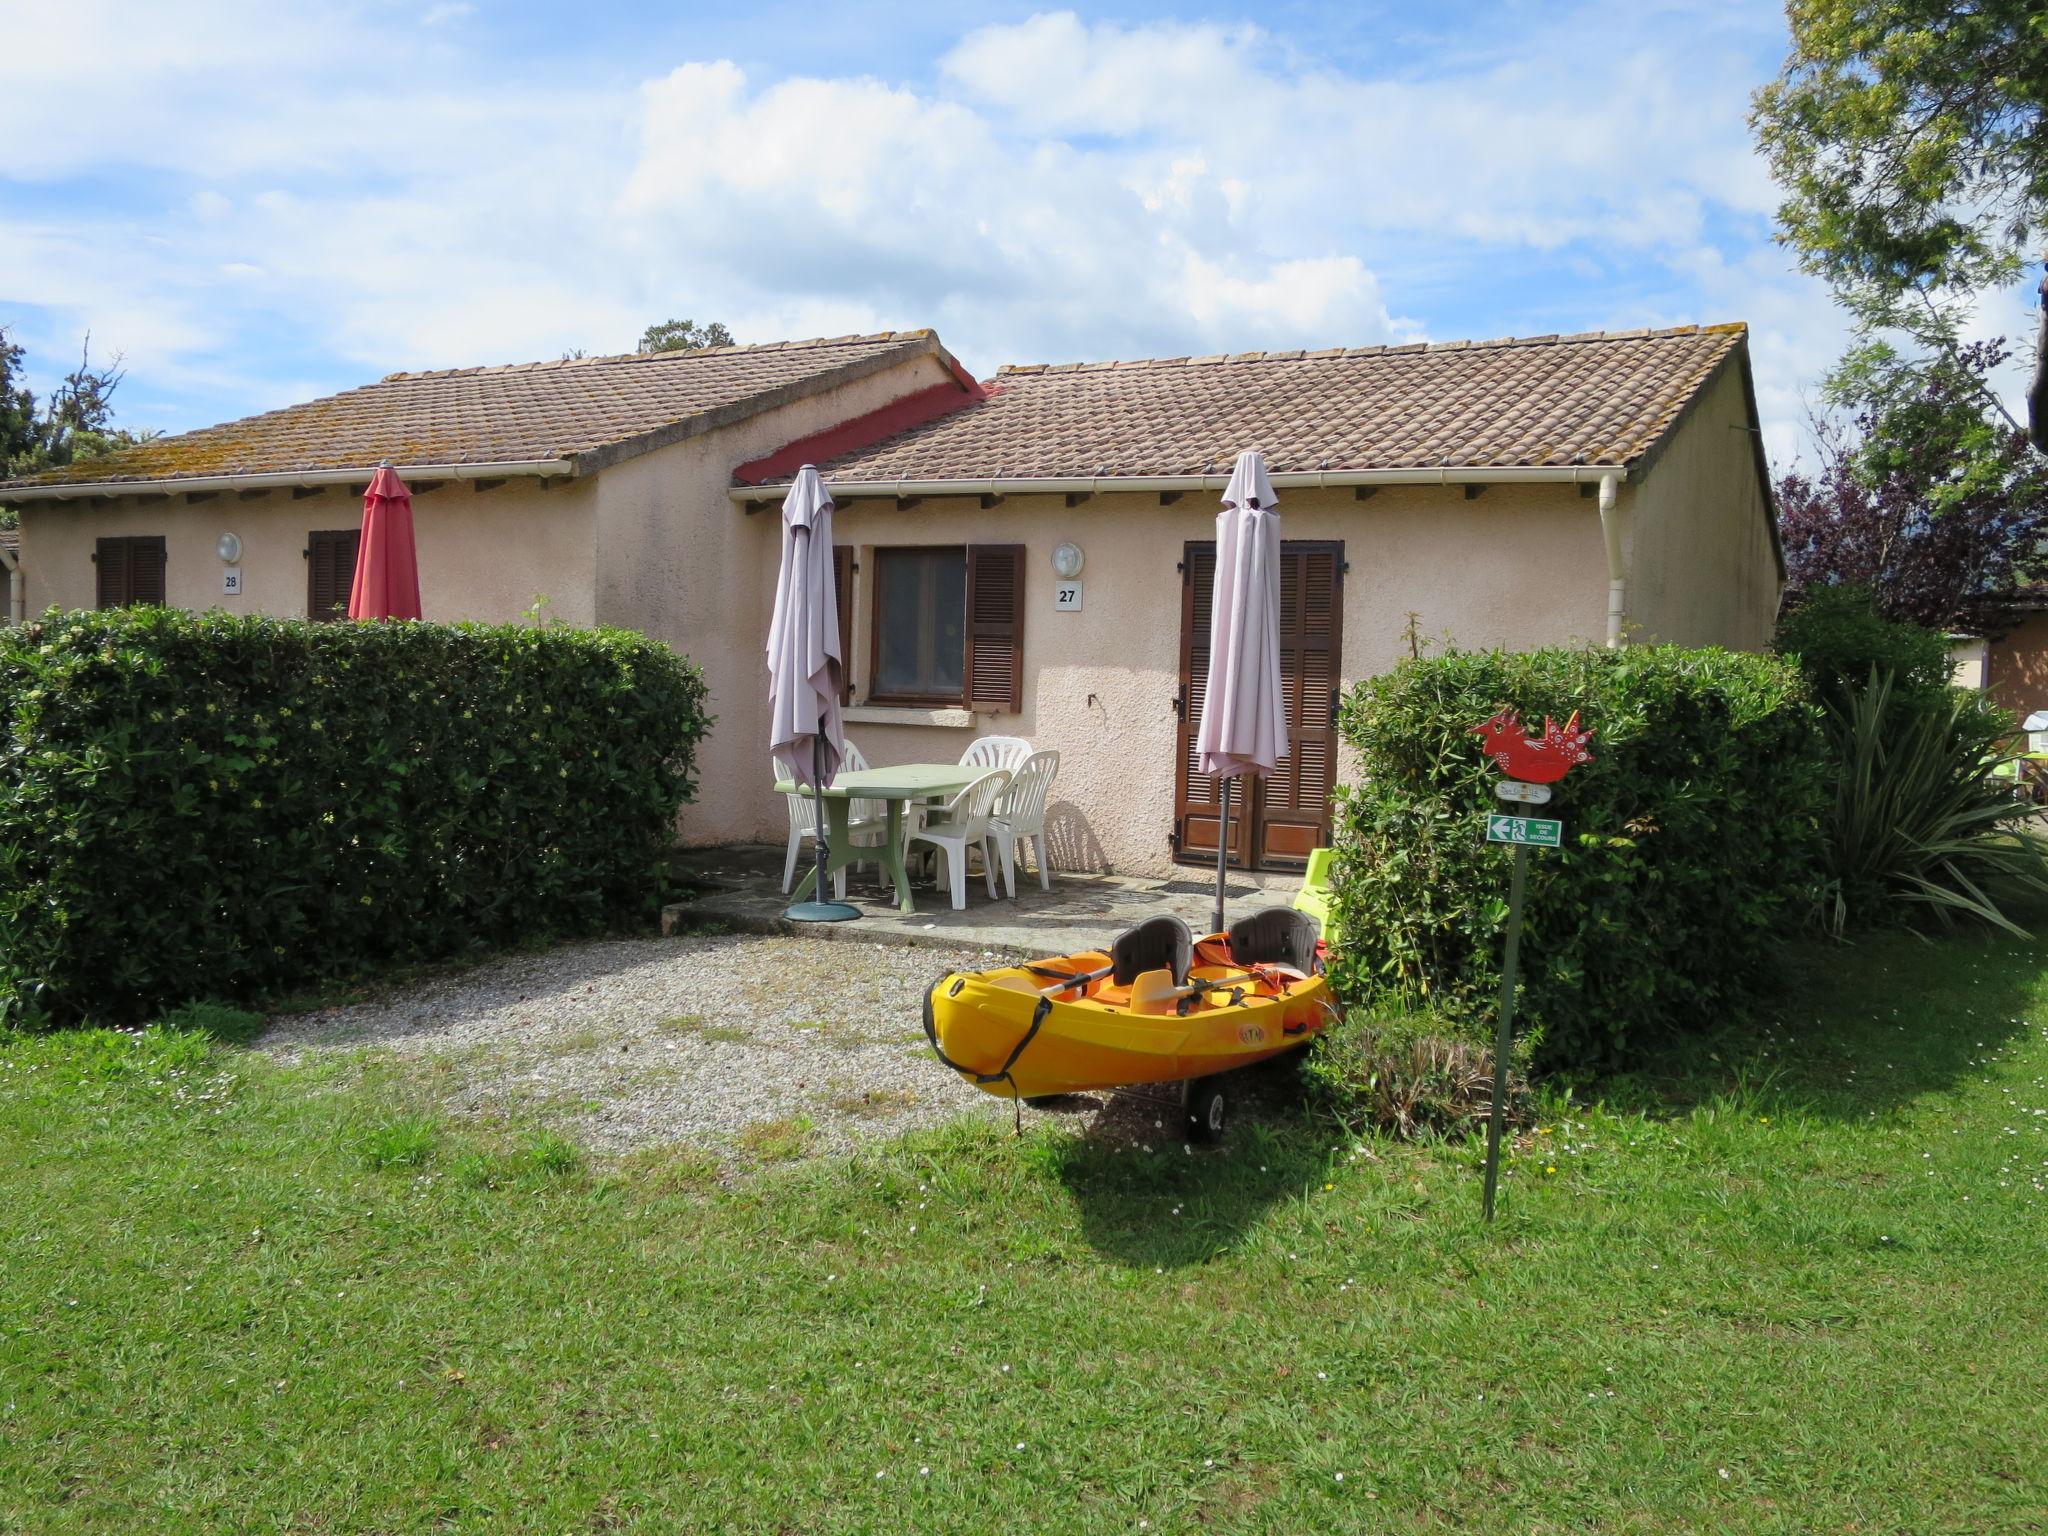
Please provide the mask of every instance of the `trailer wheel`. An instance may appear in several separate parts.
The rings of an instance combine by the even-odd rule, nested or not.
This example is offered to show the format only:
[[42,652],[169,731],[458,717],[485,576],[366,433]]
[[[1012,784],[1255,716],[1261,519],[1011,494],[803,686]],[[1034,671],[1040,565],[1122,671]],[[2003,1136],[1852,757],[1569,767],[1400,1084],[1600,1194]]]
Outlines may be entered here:
[[1198,1145],[1216,1144],[1226,1135],[1228,1111],[1225,1091],[1217,1078],[1192,1079],[1183,1089],[1184,1135],[1190,1143]]

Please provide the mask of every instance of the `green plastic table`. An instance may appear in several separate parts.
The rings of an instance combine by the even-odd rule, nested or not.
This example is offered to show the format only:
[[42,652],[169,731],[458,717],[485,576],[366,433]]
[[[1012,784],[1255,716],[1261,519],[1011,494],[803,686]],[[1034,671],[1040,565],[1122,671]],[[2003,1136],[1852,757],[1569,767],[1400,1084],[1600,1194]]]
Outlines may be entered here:
[[[878,856],[895,883],[899,910],[908,914],[916,910],[902,856],[903,807],[910,801],[952,795],[990,770],[983,766],[929,763],[843,772],[823,795],[827,825],[827,871],[828,876],[853,863]],[[849,805],[854,798],[884,801],[887,813],[886,838],[881,848],[855,846],[849,839]],[[793,892],[793,901],[804,901],[817,886],[817,867],[814,859]],[[812,794],[783,779],[775,785],[779,792],[811,800]]]

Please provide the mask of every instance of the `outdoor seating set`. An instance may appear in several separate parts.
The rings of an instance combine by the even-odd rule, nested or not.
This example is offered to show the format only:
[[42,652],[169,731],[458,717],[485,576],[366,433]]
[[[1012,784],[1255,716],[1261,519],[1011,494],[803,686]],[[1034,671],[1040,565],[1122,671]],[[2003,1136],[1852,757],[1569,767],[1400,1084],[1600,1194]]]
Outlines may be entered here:
[[[949,885],[953,909],[965,909],[969,854],[979,849],[988,896],[996,898],[996,870],[1001,867],[1006,895],[1016,898],[1019,849],[1028,841],[1042,890],[1052,890],[1044,827],[1046,807],[1061,755],[1055,751],[1034,751],[1029,741],[1012,736],[987,736],[972,742],[957,764],[914,764],[874,770],[852,740],[845,741],[840,771],[827,795],[829,860],[838,899],[845,899],[847,869],[872,860],[905,912],[913,909],[909,887],[911,859],[928,853],[935,860],[935,881]],[[812,798],[786,779],[779,764],[772,764],[779,789],[789,797],[789,833],[783,891],[792,891],[804,843],[817,840]]]

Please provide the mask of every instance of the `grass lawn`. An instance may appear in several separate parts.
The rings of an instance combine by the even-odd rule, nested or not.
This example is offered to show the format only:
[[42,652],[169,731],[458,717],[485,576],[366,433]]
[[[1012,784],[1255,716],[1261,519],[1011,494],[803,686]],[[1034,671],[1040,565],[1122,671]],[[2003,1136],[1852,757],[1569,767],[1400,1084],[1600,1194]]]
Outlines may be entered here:
[[2016,1531],[2048,1528],[2048,949],[1996,939],[1928,944],[1905,938],[1810,953],[1764,1047],[1721,1045],[1663,1079],[1613,1085],[1603,1106],[1553,1107],[1516,1159],[1497,1231],[1481,1231],[1473,1150],[1363,1143],[1271,1116],[1213,1156],[1042,1132],[952,1131],[844,1160],[775,1162],[728,1183],[686,1152],[595,1168],[544,1132],[422,1119],[401,1078],[340,1061],[291,1069],[195,1034],[12,1039],[0,1058],[0,1531],[670,1531],[675,1532]]

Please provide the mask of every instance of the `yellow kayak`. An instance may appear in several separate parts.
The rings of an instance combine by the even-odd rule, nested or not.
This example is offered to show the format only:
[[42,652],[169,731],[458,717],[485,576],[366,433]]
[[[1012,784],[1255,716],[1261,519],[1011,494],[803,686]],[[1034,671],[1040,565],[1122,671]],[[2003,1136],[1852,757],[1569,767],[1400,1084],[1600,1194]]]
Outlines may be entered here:
[[[985,1092],[1005,1098],[1029,1098],[1146,1084],[1191,1082],[1265,1060],[1307,1043],[1336,1013],[1320,966],[1315,920],[1290,909],[1273,907],[1197,943],[1178,917],[1154,918],[1123,935],[1108,951],[1092,951],[1024,965],[946,975],[927,992],[924,1008],[925,1031],[940,1060]],[[1215,1122],[1206,1130],[1221,1133],[1221,1099],[1213,1095]]]

